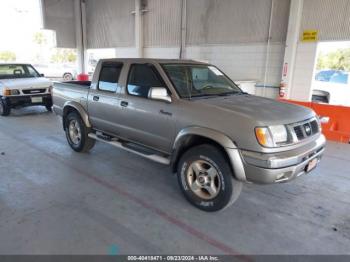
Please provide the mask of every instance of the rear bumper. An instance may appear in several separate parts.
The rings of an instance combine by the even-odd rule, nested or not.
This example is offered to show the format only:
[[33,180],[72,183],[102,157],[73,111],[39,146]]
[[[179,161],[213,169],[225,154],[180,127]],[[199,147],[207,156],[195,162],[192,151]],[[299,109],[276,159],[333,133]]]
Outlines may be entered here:
[[[9,96],[5,98],[7,102],[11,108],[28,106],[37,105],[47,105],[51,106],[52,104],[52,99],[51,94],[42,94],[38,95],[29,95],[13,96]],[[33,101],[32,97],[33,98],[35,99],[38,98],[42,100],[40,101]]]
[[[326,140],[324,136],[320,135],[317,139],[302,147],[294,150],[273,154],[266,154],[244,151],[235,152],[236,156],[234,160],[231,158],[235,173],[238,179],[253,183],[262,184],[269,184],[287,182],[307,173],[308,164],[313,160],[319,162],[324,152],[325,148]],[[241,163],[237,164],[242,167],[237,170],[234,166],[238,159],[237,158],[238,152],[239,154]],[[237,176],[237,172],[241,173]]]

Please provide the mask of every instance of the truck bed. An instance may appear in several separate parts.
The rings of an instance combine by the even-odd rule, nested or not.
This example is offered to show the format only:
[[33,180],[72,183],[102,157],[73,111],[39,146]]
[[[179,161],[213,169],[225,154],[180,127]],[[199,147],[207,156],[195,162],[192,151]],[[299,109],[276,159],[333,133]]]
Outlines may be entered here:
[[73,84],[77,85],[86,86],[90,87],[91,85],[91,81],[64,81],[66,82],[61,82],[65,84],[65,83],[69,84]]
[[85,108],[87,108],[87,99],[91,83],[91,81],[69,81],[65,82],[54,82],[53,87],[52,94],[53,92],[53,97],[54,111],[60,115],[63,113],[63,108],[66,102],[76,102],[80,104]]

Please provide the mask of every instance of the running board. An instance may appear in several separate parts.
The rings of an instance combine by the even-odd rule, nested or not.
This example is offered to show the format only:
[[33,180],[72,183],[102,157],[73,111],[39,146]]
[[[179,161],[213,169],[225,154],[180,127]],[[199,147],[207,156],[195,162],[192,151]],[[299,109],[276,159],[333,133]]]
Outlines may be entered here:
[[110,140],[106,140],[97,136],[97,135],[93,133],[89,133],[88,136],[93,139],[109,144],[113,146],[127,151],[138,155],[155,162],[160,163],[165,165],[169,165],[170,163],[170,159],[166,157],[161,156],[156,154],[145,154],[138,151],[134,150],[129,147],[124,146],[122,142]]

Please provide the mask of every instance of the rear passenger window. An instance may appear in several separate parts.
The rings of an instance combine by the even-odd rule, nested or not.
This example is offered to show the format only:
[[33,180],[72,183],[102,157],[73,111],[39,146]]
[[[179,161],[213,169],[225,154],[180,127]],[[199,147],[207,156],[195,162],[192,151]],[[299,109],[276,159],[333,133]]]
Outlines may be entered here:
[[158,74],[156,69],[153,65],[145,64],[133,64],[130,69],[128,82],[127,89],[129,94],[132,95],[141,97],[148,98],[148,94],[151,87],[164,87],[165,85]]
[[98,84],[98,89],[102,91],[115,92],[117,91],[119,87],[118,82],[122,67],[122,65],[120,64],[103,64],[102,67]]

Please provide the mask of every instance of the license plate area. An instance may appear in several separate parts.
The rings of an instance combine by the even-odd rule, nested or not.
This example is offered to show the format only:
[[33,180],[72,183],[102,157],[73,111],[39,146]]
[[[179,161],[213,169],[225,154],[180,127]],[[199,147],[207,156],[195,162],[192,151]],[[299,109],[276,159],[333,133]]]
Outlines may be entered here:
[[306,167],[305,170],[308,174],[310,172],[317,167],[318,162],[318,158],[314,158],[316,159],[311,160]]
[[41,97],[31,97],[31,102],[34,103],[42,103],[43,102],[43,98]]

